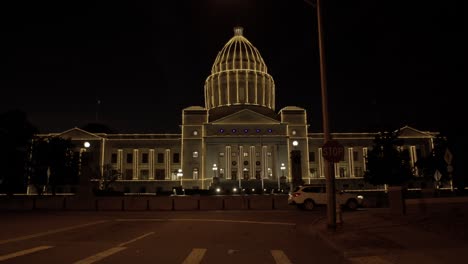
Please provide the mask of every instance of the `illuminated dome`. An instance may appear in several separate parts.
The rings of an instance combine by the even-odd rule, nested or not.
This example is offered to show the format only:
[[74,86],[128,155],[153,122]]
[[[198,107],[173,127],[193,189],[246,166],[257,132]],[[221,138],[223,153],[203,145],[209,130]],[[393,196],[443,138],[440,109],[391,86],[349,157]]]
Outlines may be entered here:
[[216,112],[216,108],[235,107],[252,107],[258,109],[262,112],[266,111],[269,112],[274,111],[275,105],[275,86],[272,76],[268,74],[266,65],[259,52],[243,35],[243,28],[237,26],[234,30],[234,35],[224,46],[218,54],[212,67],[211,74],[206,80],[205,85],[205,107],[212,112]]

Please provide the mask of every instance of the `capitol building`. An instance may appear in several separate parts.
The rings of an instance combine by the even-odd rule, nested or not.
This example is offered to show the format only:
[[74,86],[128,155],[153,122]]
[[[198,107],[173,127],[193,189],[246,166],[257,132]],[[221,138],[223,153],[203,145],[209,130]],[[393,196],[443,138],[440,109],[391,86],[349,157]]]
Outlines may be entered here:
[[[306,110],[299,106],[288,106],[281,109],[275,109],[275,83],[259,51],[244,35],[242,27],[235,27],[233,35],[219,52],[212,66],[211,73],[206,79],[204,87],[205,106],[189,106],[183,109],[180,134],[117,134],[91,133],[76,127],[63,132],[37,135],[41,137],[58,136],[71,139],[81,153],[86,153],[102,175],[107,167],[118,173],[118,180],[113,184],[114,189],[130,193],[153,193],[178,187],[186,189],[208,189],[218,186],[225,188],[276,190],[286,189],[293,184],[324,182],[324,159],[322,155],[323,133],[309,133]],[[366,167],[365,158],[367,152],[372,146],[376,133],[358,132],[360,133],[331,133],[332,138],[342,144],[345,149],[344,159],[334,164],[334,174],[339,188],[364,188],[362,178]],[[412,165],[420,158],[429,154],[433,147],[433,140],[439,133],[422,131],[407,126],[401,128],[400,138],[404,139],[403,149],[408,150]]]

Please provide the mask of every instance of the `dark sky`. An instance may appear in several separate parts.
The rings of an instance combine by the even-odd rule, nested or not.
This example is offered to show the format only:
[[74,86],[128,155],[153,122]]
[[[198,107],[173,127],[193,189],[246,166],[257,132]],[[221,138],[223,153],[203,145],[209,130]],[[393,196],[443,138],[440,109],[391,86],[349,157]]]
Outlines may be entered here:
[[[181,109],[194,105],[204,106],[204,83],[218,52],[233,35],[233,26],[240,25],[244,27],[244,35],[261,53],[276,84],[276,109],[291,105],[303,107],[307,110],[311,132],[321,132],[322,124],[316,10],[302,0],[216,0],[182,1],[33,1],[26,3],[18,1],[6,1],[0,5],[2,45],[0,84],[2,91],[0,111],[19,109],[27,112],[30,120],[43,132],[57,132],[96,121],[104,123],[121,132],[133,132],[180,133]],[[455,122],[465,110],[461,75],[465,71],[462,55],[462,5],[454,1],[393,1],[324,0],[324,15],[330,128],[332,132],[364,132],[374,130],[381,126],[396,128],[409,125],[421,130],[441,131],[455,128],[461,124]],[[97,112],[97,99],[101,103]]]

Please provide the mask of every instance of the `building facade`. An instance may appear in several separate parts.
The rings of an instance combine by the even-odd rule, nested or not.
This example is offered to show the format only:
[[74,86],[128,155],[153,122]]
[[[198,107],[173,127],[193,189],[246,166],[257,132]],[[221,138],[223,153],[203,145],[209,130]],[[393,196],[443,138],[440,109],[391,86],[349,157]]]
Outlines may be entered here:
[[[181,186],[186,189],[208,189],[216,186],[228,189],[284,190],[290,188],[292,184],[310,183],[324,180],[324,160],[322,156],[323,133],[308,133],[307,113],[303,107],[288,106],[276,111],[275,106],[275,84],[259,52],[243,35],[242,27],[235,27],[233,36],[224,46],[218,54],[212,67],[211,75],[207,77],[204,88],[205,106],[191,106],[182,110],[181,134],[118,134],[90,133],[76,127],[65,132],[37,135],[41,137],[58,136],[71,139],[79,149],[80,153],[85,152],[91,156],[93,161],[100,169],[101,176],[107,166],[121,173],[113,188],[126,192],[152,193]],[[365,159],[367,150],[372,146],[376,133],[332,133],[332,138],[345,146],[345,154],[342,161],[335,163],[335,178],[342,184],[341,188],[362,188],[362,179],[365,169]],[[405,142],[405,147],[409,152],[413,165],[419,158],[429,154],[433,147],[433,140],[438,133],[421,131],[410,127],[402,127],[400,136]],[[89,147],[84,147],[84,142],[89,142]]]

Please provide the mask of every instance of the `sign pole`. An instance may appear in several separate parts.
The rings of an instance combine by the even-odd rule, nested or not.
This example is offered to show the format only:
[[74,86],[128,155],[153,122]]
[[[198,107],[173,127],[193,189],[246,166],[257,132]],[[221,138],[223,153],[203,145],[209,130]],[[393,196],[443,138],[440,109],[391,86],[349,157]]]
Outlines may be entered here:
[[[322,104],[323,129],[324,133],[324,143],[325,143],[331,140],[330,130],[329,132],[328,114],[327,95],[326,76],[325,57],[324,44],[323,29],[321,11],[321,0],[317,0],[316,4],[318,28],[319,52],[320,64],[320,78],[321,82]],[[335,196],[335,183],[333,166],[333,162],[329,162],[329,161],[325,159],[324,170],[326,180],[327,200],[327,228],[332,230],[336,230],[336,214],[335,209],[336,205]]]

